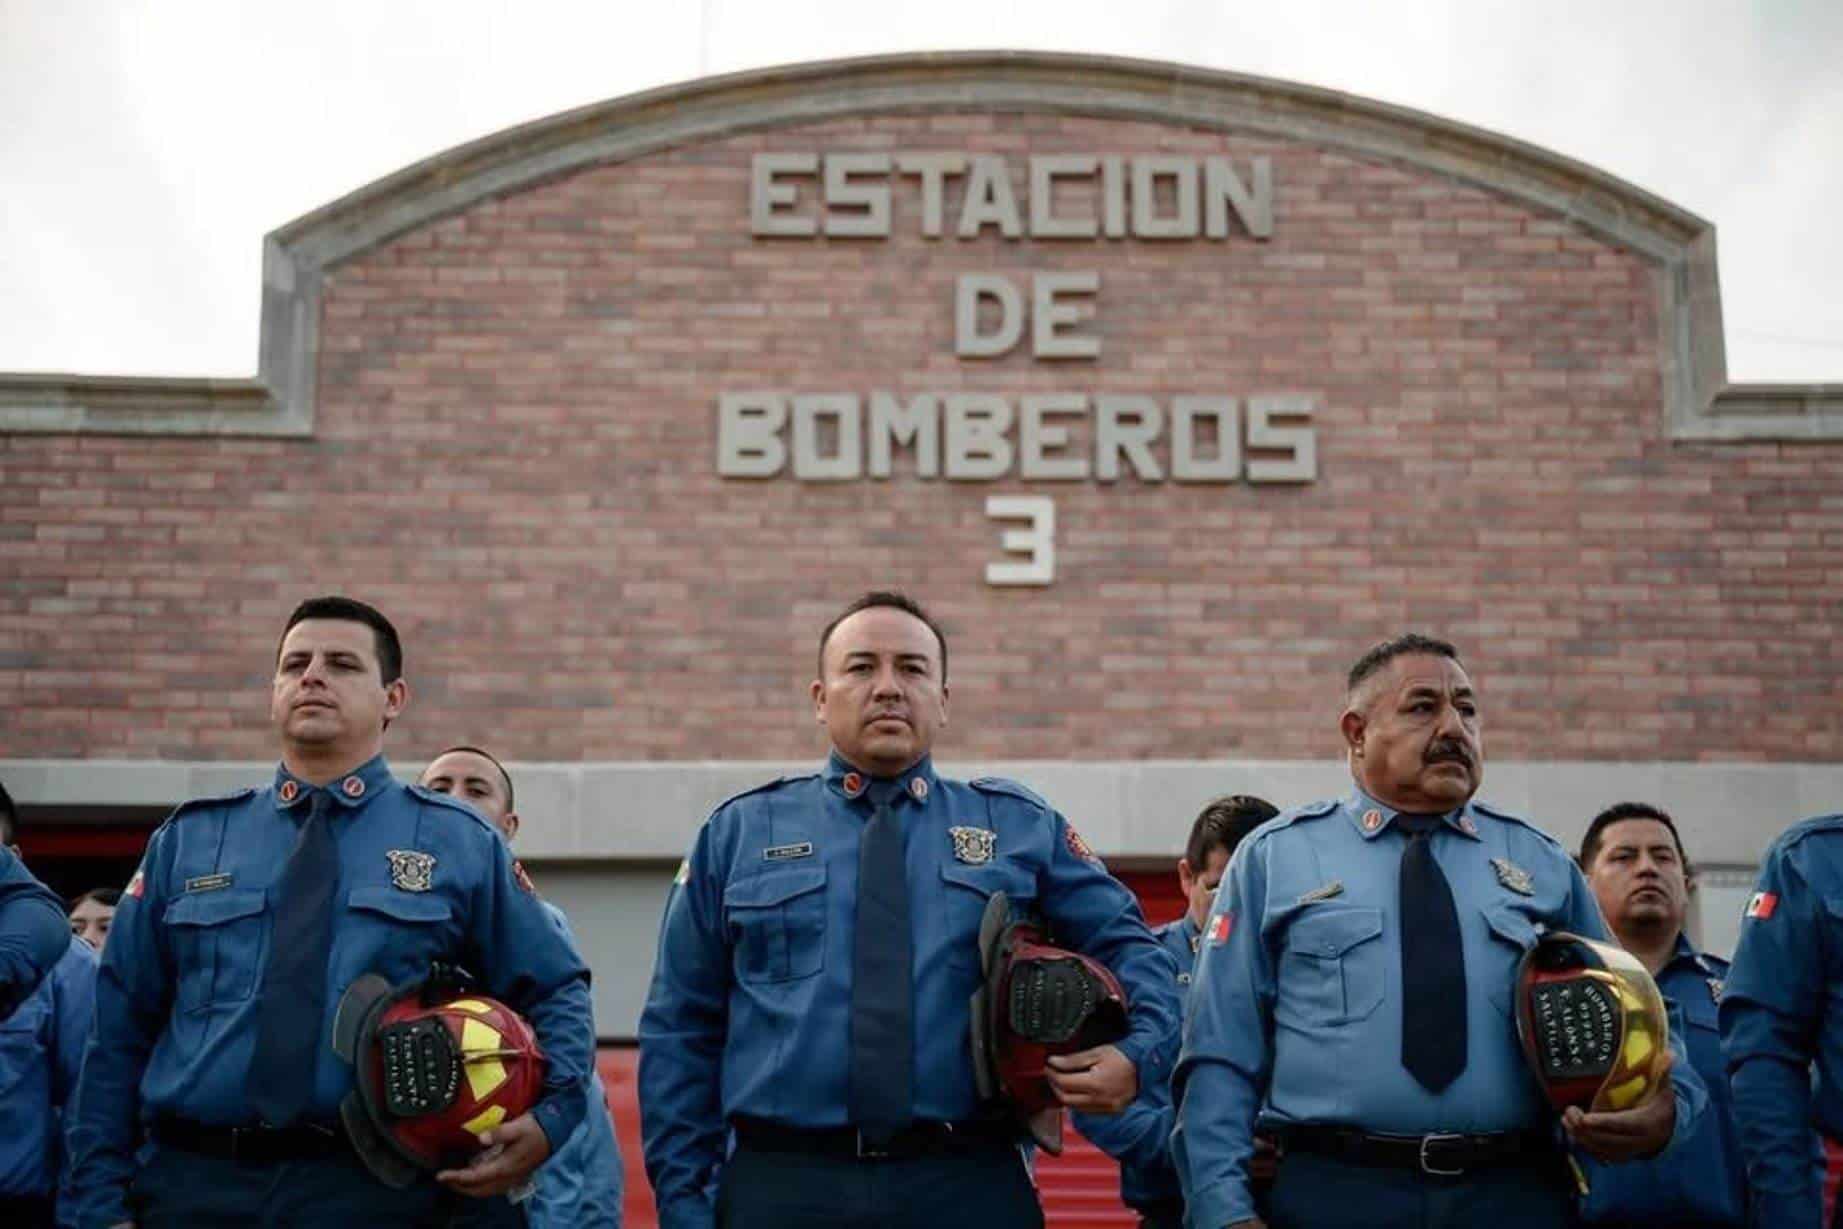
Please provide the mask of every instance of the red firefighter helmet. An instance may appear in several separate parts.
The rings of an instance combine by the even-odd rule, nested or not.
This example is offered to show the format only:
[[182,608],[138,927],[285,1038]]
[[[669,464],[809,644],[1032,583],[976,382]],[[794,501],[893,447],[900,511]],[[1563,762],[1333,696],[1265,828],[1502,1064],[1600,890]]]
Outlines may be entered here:
[[991,896],[982,920],[979,941],[985,980],[971,999],[972,1042],[976,1086],[982,1099],[1006,1101],[1037,1143],[1053,1155],[1062,1152],[1062,1106],[1048,1083],[1048,1058],[1119,1041],[1128,1033],[1127,999],[1117,979],[1104,965],[1085,955],[1048,944],[1042,925],[1032,920],[1013,920],[1007,895],[999,891]]
[[1516,984],[1517,1030],[1528,1064],[1557,1111],[1575,1104],[1588,1111],[1626,1110],[1665,1090],[1662,1074],[1669,1045],[1668,1015],[1659,989],[1641,961],[1614,944],[1559,931],[1544,935],[1520,962]]
[[353,982],[342,998],[334,1020],[333,1049],[354,1068],[354,1089],[341,1104],[341,1120],[359,1157],[381,1182],[401,1189],[434,1171],[463,1164],[481,1148],[476,1136],[528,1111],[541,1095],[545,1063],[530,1024],[502,1002],[471,991],[471,979],[461,970],[437,965],[427,980],[393,988],[381,977],[369,973]]

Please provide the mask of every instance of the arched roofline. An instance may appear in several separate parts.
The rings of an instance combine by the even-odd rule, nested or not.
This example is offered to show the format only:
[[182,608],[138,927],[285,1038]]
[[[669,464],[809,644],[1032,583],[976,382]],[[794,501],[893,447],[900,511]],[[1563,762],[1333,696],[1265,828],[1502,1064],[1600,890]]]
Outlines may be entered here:
[[321,286],[327,270],[416,227],[572,172],[741,134],[868,114],[960,110],[1072,114],[1253,134],[1291,140],[1450,177],[1559,218],[1647,258],[1657,269],[1660,304],[1660,357],[1670,435],[1678,440],[1843,439],[1843,385],[1728,385],[1712,225],[1613,175],[1527,143],[1409,109],[1315,87],[1163,62],[1040,52],[957,52],[890,55],[751,70],[638,93],[520,125],[440,153],[355,191],[267,236],[258,376],[250,381],[0,375],[0,430],[296,436],[311,434]]

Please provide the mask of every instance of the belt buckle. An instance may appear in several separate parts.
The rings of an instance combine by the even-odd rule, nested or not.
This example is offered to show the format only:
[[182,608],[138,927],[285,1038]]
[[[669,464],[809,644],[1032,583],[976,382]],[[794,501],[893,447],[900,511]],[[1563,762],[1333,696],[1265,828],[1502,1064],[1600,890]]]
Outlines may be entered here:
[[1422,1173],[1431,1176],[1461,1176],[1467,1171],[1463,1166],[1451,1169],[1438,1167],[1429,1160],[1430,1146],[1442,1143],[1463,1143],[1467,1136],[1457,1133],[1437,1133],[1422,1137],[1419,1148],[1419,1167]]
[[881,1146],[870,1143],[863,1129],[857,1129],[856,1134],[856,1157],[860,1160],[878,1160],[889,1159],[892,1154],[888,1149],[887,1144]]

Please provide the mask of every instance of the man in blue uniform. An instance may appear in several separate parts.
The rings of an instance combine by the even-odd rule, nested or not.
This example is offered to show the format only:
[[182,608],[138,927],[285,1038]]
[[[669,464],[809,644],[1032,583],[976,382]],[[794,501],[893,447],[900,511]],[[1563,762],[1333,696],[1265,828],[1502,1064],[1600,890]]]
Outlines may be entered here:
[[[588,1111],[574,1133],[533,1175],[534,1189],[515,1204],[500,1196],[467,1209],[458,1224],[477,1225],[527,1224],[534,1229],[621,1229],[624,1174],[603,1084],[591,1067]],[[466,802],[484,815],[511,844],[520,829],[512,780],[501,762],[482,748],[463,745],[444,750],[431,760],[418,780],[422,787]],[[542,906],[567,943],[576,946],[564,912],[546,900]]]
[[1751,1197],[1751,1224],[1778,1229],[1817,1229],[1827,1222],[1822,1205],[1823,1168],[1813,1164],[1809,1144],[1813,1125],[1831,1140],[1843,1139],[1843,819],[1843,815],[1828,815],[1800,821],[1779,836],[1766,853],[1755,891],[1746,907],[1739,940],[1719,1008],[1719,1022]]
[[[1141,1215],[1140,1229],[1183,1229],[1183,1194],[1169,1152],[1174,1121],[1169,1084],[1161,1081],[1144,1084],[1132,1105],[1118,1115],[1075,1114],[1074,1125],[1088,1139],[1120,1162],[1122,1200]],[[1195,819],[1176,872],[1188,906],[1185,915],[1154,930],[1154,934],[1175,960],[1180,997],[1188,991],[1205,921],[1232,854],[1243,838],[1279,812],[1273,805],[1258,797],[1236,795],[1211,800]],[[1257,1139],[1264,1152],[1271,1178],[1271,1143]]]
[[[10,839],[0,843],[0,1022],[4,1020],[37,989],[40,983],[65,956],[70,931],[60,899],[27,871]],[[0,787],[7,815],[14,815],[12,798]]]
[[1115,1113],[1168,1072],[1178,1008],[1173,962],[1147,929],[1134,899],[1104,868],[1068,822],[1032,792],[1004,779],[953,781],[936,775],[929,752],[948,715],[947,644],[920,606],[898,593],[870,593],[853,604],[822,633],[812,702],[833,749],[821,772],[778,781],[723,803],[701,829],[666,907],[652,988],[641,1020],[639,1085],[646,1160],[664,1229],[987,1229],[1029,1229],[1043,1224],[1012,1116],[981,1113],[969,1036],[969,999],[982,982],[979,925],[994,892],[1046,919],[1058,943],[1087,953],[1113,969],[1131,1001],[1129,1034],[1118,1043],[1052,1058],[1051,1087],[1069,1108]]
[[1587,1190],[1579,1208],[1583,1223],[1614,1226],[1655,1226],[1673,1229],[1738,1229],[1748,1223],[1745,1178],[1716,1018],[1728,962],[1693,947],[1683,929],[1695,876],[1672,818],[1659,808],[1640,802],[1621,802],[1602,811],[1590,822],[1578,858],[1606,921],[1622,947],[1639,958],[1652,975],[1671,1008],[1671,1027],[1681,1033],[1689,1058],[1708,1091],[1709,1105],[1697,1130],[1664,1158],[1608,1167],[1586,1158],[1581,1163]]
[[[441,1225],[449,1213],[450,1191],[478,1198],[502,1193],[528,1176],[583,1118],[590,1056],[587,971],[561,938],[498,834],[472,808],[395,781],[381,754],[384,730],[408,702],[398,635],[381,613],[349,598],[304,601],[290,617],[278,651],[270,705],[282,756],[271,785],[181,805],[154,835],[121,903],[98,977],[96,1025],[87,1049],[70,1132],[82,1229],[134,1223],[152,1227],[273,1224]],[[397,984],[422,979],[436,960],[461,965],[532,1023],[549,1065],[536,1108],[482,1135],[488,1146],[470,1165],[397,1191],[361,1169],[337,1123],[353,1074],[330,1046],[333,1013],[347,986],[367,972]],[[151,1146],[136,1156],[141,1127]]]
[[[93,1008],[97,956],[84,940],[67,933],[65,952],[47,977],[0,1025],[0,1224],[10,1229],[47,1229],[74,1224],[66,1193],[67,1160],[63,1143],[64,1114],[76,1084]],[[17,812],[4,786],[0,786],[0,845],[17,854]]]
[[[1270,1202],[1273,1226],[1547,1229],[1568,1224],[1572,1209],[1552,1140],[1553,1115],[1519,1050],[1512,1019],[1515,970],[1544,927],[1604,940],[1606,931],[1581,872],[1555,841],[1524,821],[1472,800],[1484,765],[1477,696],[1451,644],[1410,634],[1374,647],[1352,667],[1340,726],[1356,788],[1344,798],[1286,812],[1242,844],[1211,912],[1197,966],[1174,1090],[1179,1124],[1172,1146],[1193,1227],[1258,1226],[1247,1174],[1257,1122],[1280,1139],[1282,1159]],[[1565,1111],[1563,1123],[1573,1143],[1609,1161],[1652,1154],[1695,1125],[1707,1096],[1686,1064],[1676,1069],[1675,1090],[1622,1112]]]

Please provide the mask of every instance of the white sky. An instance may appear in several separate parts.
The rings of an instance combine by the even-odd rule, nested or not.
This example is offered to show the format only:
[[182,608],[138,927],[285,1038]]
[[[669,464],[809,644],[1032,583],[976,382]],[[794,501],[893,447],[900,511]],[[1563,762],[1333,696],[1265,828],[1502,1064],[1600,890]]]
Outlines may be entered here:
[[907,6],[887,0],[656,0],[646,4],[552,0],[215,0],[0,0],[0,370],[237,377],[255,371],[262,235],[361,185],[443,149],[555,111],[701,75],[796,61],[916,49],[1027,48],[1133,55],[1267,75],[1369,96],[1515,136],[1623,177],[1716,223],[1732,378],[1843,382],[1843,49],[1843,3],[1838,0],[1435,0],[1385,4],[1304,0],[938,0]]

